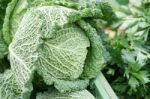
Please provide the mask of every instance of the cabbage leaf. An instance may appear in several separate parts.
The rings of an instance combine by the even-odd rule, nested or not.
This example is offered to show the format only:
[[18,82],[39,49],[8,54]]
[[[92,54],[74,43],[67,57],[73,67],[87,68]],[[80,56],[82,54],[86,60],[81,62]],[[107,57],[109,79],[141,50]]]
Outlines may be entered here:
[[95,99],[93,95],[89,92],[87,90],[83,90],[69,93],[62,94],[55,90],[49,90],[48,92],[40,93],[38,93],[36,99]]
[[20,92],[21,90],[19,86],[18,87],[18,83],[17,80],[15,76],[11,70],[7,70],[7,71],[4,72],[6,73],[0,74],[0,97],[4,99],[21,99],[21,95]]

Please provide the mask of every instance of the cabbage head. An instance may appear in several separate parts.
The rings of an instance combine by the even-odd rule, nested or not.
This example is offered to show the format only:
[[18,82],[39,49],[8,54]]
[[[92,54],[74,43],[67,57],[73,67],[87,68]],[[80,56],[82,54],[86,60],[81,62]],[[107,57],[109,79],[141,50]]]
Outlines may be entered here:
[[82,90],[86,88],[89,84],[89,81],[97,76],[97,75],[102,68],[104,63],[103,52],[103,47],[101,39],[97,32],[97,28],[91,23],[98,19],[107,19],[107,13],[109,16],[111,12],[110,7],[107,3],[103,2],[99,2],[96,0],[87,0],[83,1],[77,0],[78,1],[72,0],[36,0],[12,0],[12,2],[8,5],[4,22],[3,29],[3,36],[5,41],[9,46],[9,56],[11,67],[11,69],[6,71],[4,74],[0,74],[0,79],[2,79],[0,82],[1,91],[0,92],[0,97],[4,97],[4,99],[29,99],[31,92],[33,89],[32,81],[33,83],[34,74],[37,73],[46,85],[50,86],[53,85],[59,92],[63,93]]

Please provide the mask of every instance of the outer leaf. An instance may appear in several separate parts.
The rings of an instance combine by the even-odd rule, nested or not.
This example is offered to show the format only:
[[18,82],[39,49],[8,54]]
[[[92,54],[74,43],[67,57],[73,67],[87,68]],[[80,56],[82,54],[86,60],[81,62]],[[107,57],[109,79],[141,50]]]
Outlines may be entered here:
[[[55,3],[57,4],[69,7],[69,8],[73,8],[78,10],[82,10],[87,8],[96,9],[94,8],[101,10],[101,15],[95,16],[93,17],[103,18],[103,19],[111,21],[111,19],[114,19],[115,17],[115,15],[110,5],[107,1],[97,0],[83,0],[85,1],[81,0],[66,0],[68,1],[64,0],[53,0],[58,2]],[[87,15],[87,16],[91,16],[89,15],[91,14]]]
[[7,10],[6,8],[6,13],[3,26],[3,36],[6,43],[9,44],[10,43],[12,38],[11,37],[9,24],[10,20],[10,15],[11,15],[14,8],[18,0],[12,0],[8,5]]
[[[22,21],[19,28],[20,28],[16,33],[16,34],[12,42],[9,47],[10,61],[11,65],[11,69],[16,77],[18,84],[18,85],[22,90],[23,97],[25,97],[28,93],[28,97],[32,89],[32,78],[35,68],[35,61],[37,60],[37,56],[36,52],[37,46],[40,42],[38,41],[39,36],[38,32],[40,29],[39,27],[41,26],[42,22],[41,23],[39,19],[38,21],[38,18],[29,14],[27,14]],[[26,19],[31,19],[29,20]],[[27,23],[29,24],[26,24]]]
[[22,91],[20,87],[18,85],[17,78],[16,80],[15,76],[11,70],[7,70],[5,73],[1,74],[0,75],[0,97],[3,99],[21,99],[21,95],[20,92]]
[[2,33],[0,29],[0,59],[4,58],[4,57],[7,53],[7,46],[4,42],[3,38],[2,37]]
[[27,9],[29,5],[27,1],[28,0],[18,0],[18,2],[16,2],[16,4],[10,16],[9,21],[9,26],[10,32],[9,30],[10,34],[11,35],[13,36],[16,32],[24,15],[27,10]]
[[[8,3],[10,2],[10,0],[0,0],[0,22],[1,24],[0,24],[0,29],[4,19],[4,16],[5,16],[5,11]],[[1,22],[2,22],[2,23]]]
[[84,78],[92,78],[96,77],[96,76],[102,68],[104,63],[104,58],[102,52],[103,54],[103,47],[101,39],[99,35],[97,35],[97,31],[89,24],[84,21],[79,21],[78,24],[79,24],[81,28],[85,30],[86,34],[89,38],[91,45],[89,49],[89,50],[85,64],[84,70],[82,76]]
[[77,80],[71,81],[61,80],[57,80],[54,85],[57,90],[59,90],[59,92],[63,93],[67,92],[71,92],[81,90],[87,89],[86,88],[89,84],[89,80]]
[[86,90],[79,91],[68,93],[62,94],[55,90],[51,91],[51,89],[49,92],[41,93],[38,94],[36,98],[37,99],[95,99],[93,95]]
[[11,1],[8,5],[6,11],[5,20],[4,18],[3,33],[3,37],[6,43],[9,44],[11,43],[13,36],[16,32],[23,17],[29,7],[30,4],[27,2],[31,0],[11,0]]

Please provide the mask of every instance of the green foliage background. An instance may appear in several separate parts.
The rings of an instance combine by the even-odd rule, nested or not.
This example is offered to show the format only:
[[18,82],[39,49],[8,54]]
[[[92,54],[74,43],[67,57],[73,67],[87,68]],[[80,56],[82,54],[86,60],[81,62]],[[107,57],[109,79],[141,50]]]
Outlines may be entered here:
[[116,14],[118,19],[110,25],[111,24],[105,24],[104,27],[108,29],[110,29],[104,32],[109,32],[111,34],[110,30],[116,33],[114,38],[110,38],[106,35],[105,34],[105,39],[103,40],[108,51],[111,58],[110,59],[107,63],[107,65],[103,72],[106,76],[112,87],[121,99],[142,99],[140,98],[149,99],[150,97],[150,93],[149,95],[150,87],[150,62],[149,64],[150,56],[150,46],[149,48],[150,40],[149,32],[150,28],[150,17],[149,12],[150,2],[146,0],[116,0],[116,2],[111,1],[111,4]]

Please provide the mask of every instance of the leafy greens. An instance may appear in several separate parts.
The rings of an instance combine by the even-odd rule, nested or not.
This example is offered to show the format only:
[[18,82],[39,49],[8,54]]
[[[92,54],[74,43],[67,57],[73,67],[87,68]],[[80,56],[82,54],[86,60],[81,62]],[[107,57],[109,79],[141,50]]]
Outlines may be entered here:
[[[37,79],[40,79],[44,81],[42,82],[48,86],[53,86],[60,92],[55,92],[56,94],[65,95],[64,97],[78,97],[78,95],[82,98],[82,94],[85,94],[93,99],[87,91],[78,91],[86,89],[89,84],[90,80],[96,77],[100,70],[102,69],[105,62],[103,55],[104,48],[100,37],[97,30],[91,23],[94,19],[103,19],[108,20],[108,14],[113,18],[113,13],[111,8],[108,3],[94,0],[88,0],[84,2],[79,0],[75,1],[71,0],[66,1],[66,0],[16,0],[12,0],[9,4],[6,10],[6,15],[4,20],[3,29],[3,37],[5,42],[9,47],[9,55],[8,55],[10,62],[11,66],[9,70],[5,70],[5,72],[0,75],[1,83],[0,81],[0,86],[2,90],[0,92],[0,97],[3,97],[5,99],[29,99],[32,91],[34,90],[32,83],[35,78],[35,73],[41,76]],[[46,97],[47,95],[42,94],[41,97]],[[53,96],[53,93],[49,94]],[[66,94],[59,94],[62,93]]]

